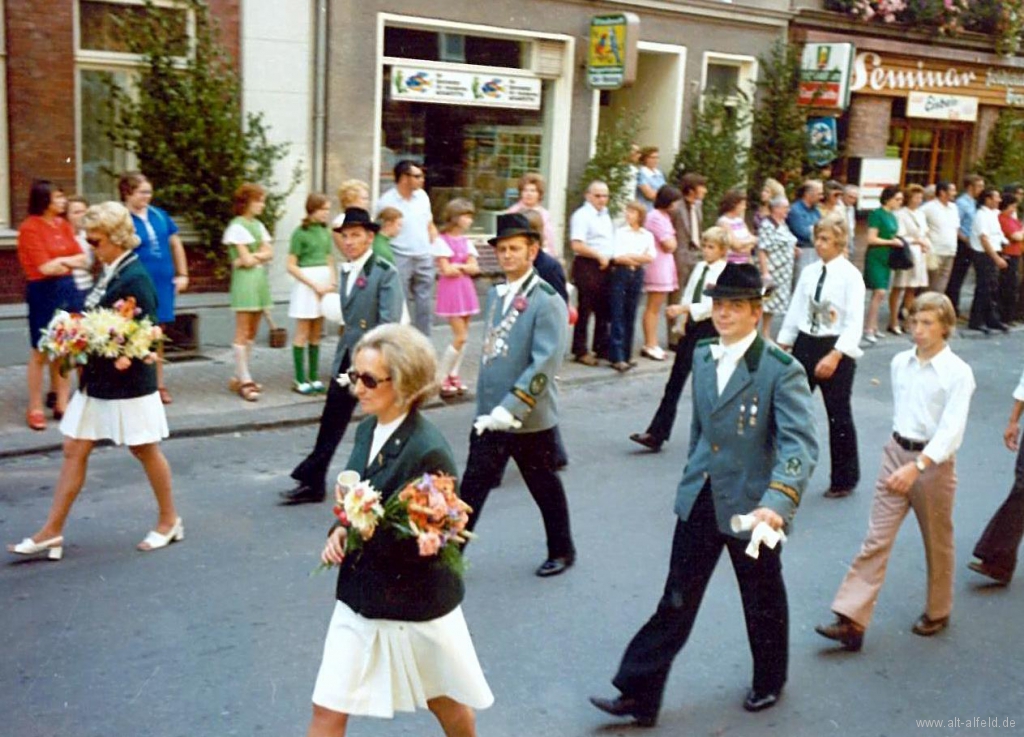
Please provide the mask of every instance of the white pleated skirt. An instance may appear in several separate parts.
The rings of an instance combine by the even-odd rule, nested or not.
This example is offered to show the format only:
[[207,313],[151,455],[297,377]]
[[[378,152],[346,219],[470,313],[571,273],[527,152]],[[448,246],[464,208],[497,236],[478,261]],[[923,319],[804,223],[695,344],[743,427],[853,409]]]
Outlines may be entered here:
[[[320,305],[320,298],[315,291],[304,283],[293,280],[289,303],[288,317],[294,319],[315,319],[323,315]],[[318,284],[327,285],[331,284],[331,273],[330,266],[301,267],[301,271],[308,279]]]
[[116,444],[133,446],[155,443],[170,436],[164,407],[157,392],[137,398],[109,400],[91,397],[81,391],[76,391],[68,405],[60,425],[61,434],[74,439],[93,440],[110,440]]
[[417,708],[428,709],[427,700],[444,696],[475,709],[485,709],[493,703],[494,698],[481,669],[461,608],[433,620],[416,622],[364,618],[338,600],[329,626],[322,660],[312,698],[313,703],[333,711],[347,714],[391,718],[395,711],[413,711]]

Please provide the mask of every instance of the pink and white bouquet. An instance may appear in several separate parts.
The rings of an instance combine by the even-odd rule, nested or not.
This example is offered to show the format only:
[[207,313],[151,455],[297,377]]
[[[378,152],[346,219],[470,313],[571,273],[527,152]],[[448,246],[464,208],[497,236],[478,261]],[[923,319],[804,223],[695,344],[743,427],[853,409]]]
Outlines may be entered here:
[[133,296],[116,302],[113,308],[98,308],[82,313],[57,312],[43,333],[39,348],[52,359],[59,361],[63,371],[86,364],[91,355],[115,360],[115,365],[122,370],[127,369],[133,359],[150,362],[155,359],[154,349],[165,337],[160,327],[142,315]]

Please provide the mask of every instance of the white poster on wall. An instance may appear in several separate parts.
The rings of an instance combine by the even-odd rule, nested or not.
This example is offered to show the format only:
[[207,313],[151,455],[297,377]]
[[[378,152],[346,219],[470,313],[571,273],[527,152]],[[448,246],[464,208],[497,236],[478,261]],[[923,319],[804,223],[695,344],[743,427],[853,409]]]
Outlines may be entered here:
[[977,122],[978,108],[979,99],[975,97],[916,91],[911,91],[908,97],[906,111],[907,117],[967,122]]
[[391,69],[391,99],[397,101],[535,110],[540,109],[542,97],[542,84],[540,79],[517,75],[480,73],[394,65]]
[[899,186],[902,178],[902,158],[863,158],[861,162],[859,179],[860,197],[857,209],[864,210],[870,210],[877,209],[880,205],[880,196],[884,188],[888,186]]

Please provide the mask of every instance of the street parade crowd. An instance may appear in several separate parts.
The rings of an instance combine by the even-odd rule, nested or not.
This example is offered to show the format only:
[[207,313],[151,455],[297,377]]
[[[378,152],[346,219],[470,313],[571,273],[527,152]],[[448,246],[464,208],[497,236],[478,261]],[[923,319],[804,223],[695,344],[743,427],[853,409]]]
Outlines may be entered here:
[[[596,709],[649,727],[656,723],[672,663],[687,641],[709,581],[724,548],[736,573],[753,661],[753,676],[743,707],[765,710],[780,700],[788,677],[789,614],[780,557],[821,452],[811,397],[820,388],[828,419],[829,499],[849,496],[860,484],[859,444],[851,399],[858,358],[885,336],[909,334],[913,345],[891,359],[893,429],[883,448],[865,538],[829,606],[835,618],[815,630],[847,650],[861,650],[898,530],[911,510],[919,523],[927,567],[925,603],[912,632],[931,637],[948,627],[953,603],[955,455],[962,442],[975,385],[972,369],[950,349],[965,275],[973,267],[976,285],[966,329],[1005,332],[1021,317],[1020,257],[1024,228],[1017,216],[1022,190],[1002,192],[969,175],[958,198],[954,183],[885,188],[857,244],[857,187],[812,178],[800,185],[791,204],[781,183],[767,180],[751,213],[744,192],[726,192],[715,224],[704,223],[705,179],[691,172],[670,185],[658,167],[658,149],[636,147],[621,216],[612,218],[608,184],[593,180],[569,224],[572,296],[538,173],[523,176],[516,205],[497,217],[496,234],[486,242],[505,278],[477,299],[481,252],[469,236],[477,212],[467,198],[448,201],[437,228],[421,165],[405,159],[394,167],[394,186],[371,208],[366,183],[346,181],[337,193],[342,212],[332,221],[329,197],[311,193],[287,254],[295,393],[327,395],[311,451],[290,471],[295,485],[279,494],[285,506],[334,500],[336,519],[321,550],[322,566],[337,569],[336,599],[312,696],[309,736],[344,735],[350,715],[392,717],[395,712],[429,708],[449,737],[476,735],[474,712],[494,703],[463,614],[462,554],[487,541],[471,542],[489,496],[513,459],[543,518],[547,549],[535,575],[546,579],[566,573],[576,562],[568,499],[559,473],[569,457],[559,430],[558,373],[564,358],[626,374],[641,360],[674,362],[649,427],[629,439],[656,453],[670,440],[682,391],[692,374],[692,410],[685,464],[675,497],[676,524],[664,592],[651,617],[625,644],[612,695],[590,697]],[[33,184],[17,250],[26,275],[30,330],[27,424],[45,430],[49,407],[65,438],[63,463],[49,515],[38,530],[7,550],[17,556],[63,557],[65,523],[86,479],[89,455],[99,440],[127,446],[141,463],[158,504],[157,524],[138,545],[141,551],[155,551],[184,539],[184,522],[174,503],[170,467],[158,444],[169,435],[164,406],[174,401],[163,379],[159,326],[174,320],[175,295],[188,288],[188,268],[176,223],[153,203],[153,185],[141,172],[127,172],[118,183],[122,202],[88,203],[43,180]],[[227,386],[245,402],[258,402],[263,390],[251,362],[253,339],[271,300],[266,265],[275,257],[271,235],[260,221],[267,193],[256,183],[238,188],[222,241],[230,257],[234,371]],[[1016,482],[975,547],[970,569],[1001,584],[1010,583],[1024,527],[1024,452],[1019,446],[1024,384],[1022,375],[1003,440],[1017,455]],[[435,391],[449,398],[473,389],[476,403],[466,466],[460,475],[448,440],[421,410]],[[65,368],[78,355],[66,331],[87,331],[81,314],[123,318],[124,339]],[[465,386],[460,371],[474,315],[483,316],[483,342],[476,387]],[[358,405],[363,414],[344,472],[331,480],[330,465]],[[319,368],[324,320],[343,325],[329,371]],[[428,339],[435,316],[449,322],[452,340],[439,357]],[[151,341],[132,355],[125,348],[143,323]],[[641,351],[632,354],[639,316]],[[42,392],[49,364],[51,395]],[[888,326],[878,329],[888,299]],[[863,269],[851,260],[863,248]]]

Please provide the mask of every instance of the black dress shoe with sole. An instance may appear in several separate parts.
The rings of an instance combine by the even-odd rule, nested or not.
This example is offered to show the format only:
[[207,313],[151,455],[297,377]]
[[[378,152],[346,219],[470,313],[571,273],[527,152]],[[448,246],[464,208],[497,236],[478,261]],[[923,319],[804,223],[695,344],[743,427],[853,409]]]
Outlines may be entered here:
[[846,497],[853,493],[854,489],[852,488],[842,488],[830,487],[823,495],[825,498],[834,499]]
[[540,577],[548,577],[558,575],[564,572],[575,563],[575,555],[561,557],[551,558],[544,561],[535,571],[536,575]]
[[815,625],[815,631],[824,637],[840,642],[844,650],[855,652],[862,650],[864,631],[847,618],[840,616],[835,622],[829,625]]
[[973,571],[989,578],[1001,585],[1008,585],[1012,578],[1012,573],[1002,571],[993,567],[981,560],[973,560],[968,563],[968,568]]
[[650,434],[651,433],[634,433],[630,435],[630,440],[651,450],[656,452],[660,451],[663,441]]
[[917,635],[926,637],[935,635],[948,627],[949,623],[949,616],[942,618],[933,620],[925,614],[922,614],[914,624],[912,628],[912,632]]
[[323,502],[326,497],[325,490],[318,491],[304,484],[299,484],[292,489],[280,492],[279,496],[282,505],[293,505],[309,503],[318,503]]
[[779,700],[782,691],[760,693],[753,689],[748,692],[743,704],[743,708],[750,712],[758,712],[773,707]]
[[612,699],[600,697],[592,696],[588,699],[598,709],[610,715],[618,717],[633,717],[637,726],[646,727],[655,727],[657,717],[656,711],[629,697],[619,696]]

